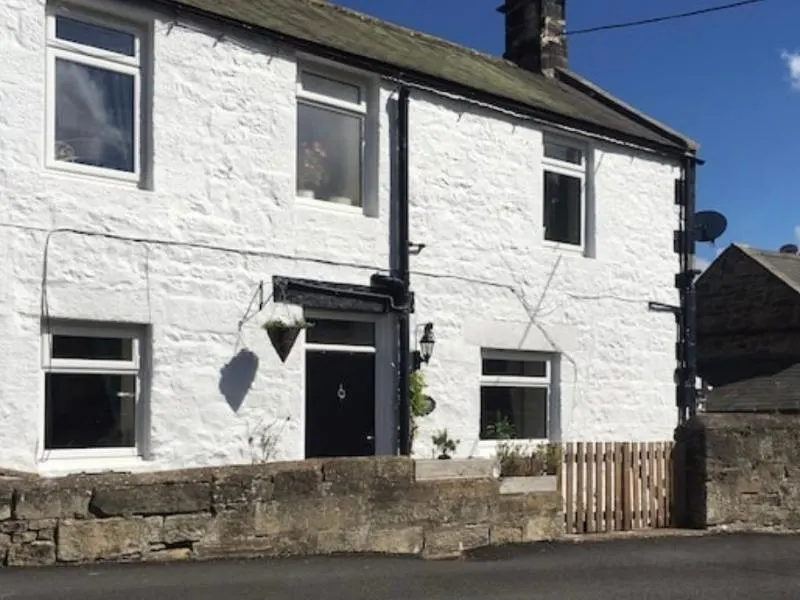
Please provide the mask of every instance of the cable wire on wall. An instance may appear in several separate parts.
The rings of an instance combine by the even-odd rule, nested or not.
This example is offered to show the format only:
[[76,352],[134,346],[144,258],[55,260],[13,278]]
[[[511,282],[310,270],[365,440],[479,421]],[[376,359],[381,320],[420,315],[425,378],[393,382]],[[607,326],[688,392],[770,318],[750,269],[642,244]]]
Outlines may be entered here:
[[[388,269],[362,263],[335,260],[276,252],[263,249],[252,249],[197,242],[154,238],[64,227],[49,228],[4,222],[0,222],[0,228],[40,233],[45,234],[42,268],[40,305],[41,317],[46,324],[51,320],[48,299],[48,272],[50,243],[56,234],[68,234],[134,243],[144,245],[146,250],[146,275],[148,283],[148,306],[150,302],[149,280],[150,276],[150,247],[156,245],[187,248],[217,252],[231,253],[246,257],[251,256],[265,257],[333,266],[354,268],[374,272],[389,273]],[[537,327],[553,346],[557,347],[555,342],[537,321],[537,317],[545,316],[553,311],[542,314],[541,307],[555,271],[560,262],[560,256],[555,263],[546,287],[535,308],[528,300],[523,285],[454,274],[432,272],[412,269],[413,275],[431,279],[459,281],[464,283],[492,287],[510,292],[521,305],[530,320],[529,324]],[[565,296],[579,300],[591,300],[606,299],[628,303],[646,305],[649,298],[630,298],[612,295],[583,295],[564,292]],[[251,310],[255,295],[251,303],[238,325],[239,330],[245,321],[252,317]],[[258,313],[269,299],[263,300],[263,287]],[[572,357],[566,356],[569,360],[577,372],[577,365]],[[513,278],[513,270],[506,260],[509,271]]]

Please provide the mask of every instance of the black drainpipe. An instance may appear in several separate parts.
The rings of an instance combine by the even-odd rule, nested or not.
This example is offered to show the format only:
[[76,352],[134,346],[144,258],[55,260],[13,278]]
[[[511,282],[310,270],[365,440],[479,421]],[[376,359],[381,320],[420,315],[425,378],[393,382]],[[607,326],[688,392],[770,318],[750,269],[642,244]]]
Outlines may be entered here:
[[684,423],[696,414],[697,339],[696,334],[696,298],[694,282],[695,276],[694,268],[695,240],[694,230],[696,203],[696,171],[698,162],[696,156],[686,156],[683,162],[683,233],[681,240],[679,287],[680,293],[680,309],[679,358],[681,373],[679,384],[679,422]]
[[[409,110],[410,89],[403,85],[399,90],[397,109],[397,198],[398,205],[397,213],[397,270],[396,277],[402,281],[407,307],[410,288],[410,276],[409,193],[408,156]],[[410,310],[405,310],[399,314],[398,333],[399,337],[398,350],[399,354],[398,361],[398,420],[399,454],[406,456],[411,454],[410,425],[410,387],[409,383],[410,367]]]

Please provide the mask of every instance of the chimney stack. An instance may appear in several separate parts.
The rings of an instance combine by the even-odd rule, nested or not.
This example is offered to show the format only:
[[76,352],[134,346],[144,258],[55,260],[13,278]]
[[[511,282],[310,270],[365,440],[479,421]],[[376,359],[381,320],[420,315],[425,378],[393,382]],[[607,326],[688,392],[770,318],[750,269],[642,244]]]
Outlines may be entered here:
[[505,16],[505,58],[530,71],[552,77],[554,68],[567,68],[567,44],[564,36],[566,16],[565,7],[566,0],[505,0],[505,4],[496,9]]

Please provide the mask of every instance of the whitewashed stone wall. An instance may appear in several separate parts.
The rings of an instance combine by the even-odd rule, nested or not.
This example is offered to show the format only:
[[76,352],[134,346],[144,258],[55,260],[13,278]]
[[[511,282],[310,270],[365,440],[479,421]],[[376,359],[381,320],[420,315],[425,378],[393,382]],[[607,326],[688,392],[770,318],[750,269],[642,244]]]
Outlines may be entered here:
[[654,157],[606,144],[595,145],[593,161],[595,228],[592,258],[567,250],[559,250],[542,243],[542,132],[522,121],[418,93],[411,109],[412,238],[429,246],[411,262],[414,271],[458,277],[415,275],[412,283],[418,295],[417,321],[435,321],[438,340],[434,357],[426,371],[431,394],[438,402],[437,412],[422,420],[417,451],[430,454],[430,434],[446,425],[452,438],[460,439],[459,455],[484,454],[494,447],[477,441],[481,347],[534,350],[560,354],[560,388],[553,418],[554,436],[566,441],[669,440],[676,422],[674,371],[675,320],[669,314],[648,312],[647,301],[678,302],[673,283],[678,261],[672,250],[672,235],[679,222],[673,196],[673,181],[679,174],[677,167]]
[[[150,189],[49,171],[44,166],[44,3],[39,0],[16,0],[0,4],[0,158],[0,468],[38,469],[44,401],[40,343],[44,259],[47,255],[45,311],[49,317],[148,324],[153,344],[147,470],[249,462],[248,436],[259,424],[288,419],[274,459],[302,459],[304,450],[303,341],[282,365],[258,326],[283,310],[270,307],[238,332],[237,327],[259,282],[276,274],[366,284],[372,271],[389,267],[389,101],[393,85],[380,92],[380,160],[373,216],[341,213],[295,203],[295,53],[267,43],[255,48],[196,25],[171,27],[166,19],[155,22],[152,185]],[[595,258],[544,247],[541,242],[541,132],[527,123],[452,100],[417,91],[411,100],[411,154],[412,239],[428,246],[412,263],[418,322],[434,321],[438,340],[433,360],[425,370],[438,410],[422,421],[417,452],[428,454],[430,434],[444,425],[461,441],[458,454],[478,453],[480,345],[547,350],[561,354],[559,428],[562,439],[665,439],[674,427],[673,347],[676,327],[670,316],[647,312],[647,300],[674,302],[672,232],[678,221],[671,194],[676,167],[621,148],[598,146],[594,157],[596,221]],[[244,346],[260,357],[258,375],[243,405],[234,411],[219,391],[220,369]],[[62,229],[100,231],[131,238],[191,243],[193,247],[82,236]]]

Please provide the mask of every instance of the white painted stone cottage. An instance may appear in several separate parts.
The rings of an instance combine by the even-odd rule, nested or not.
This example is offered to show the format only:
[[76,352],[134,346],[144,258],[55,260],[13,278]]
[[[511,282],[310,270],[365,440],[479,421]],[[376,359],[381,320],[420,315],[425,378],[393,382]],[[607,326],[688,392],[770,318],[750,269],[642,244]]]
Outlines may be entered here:
[[[675,320],[648,309],[648,301],[676,303],[673,231],[682,227],[673,189],[696,145],[600,91],[566,69],[563,0],[506,0],[507,58],[491,57],[316,0],[16,0],[0,5],[0,467],[52,475],[83,470],[151,470],[342,454],[394,454],[399,449],[397,422],[407,397],[397,375],[431,322],[436,346],[421,369],[437,408],[420,422],[414,452],[430,457],[432,434],[444,428],[459,442],[456,456],[493,453],[492,427],[512,425],[516,438],[536,440],[656,440],[670,438],[675,422]],[[284,364],[261,325],[300,316],[315,325],[301,334]]]

